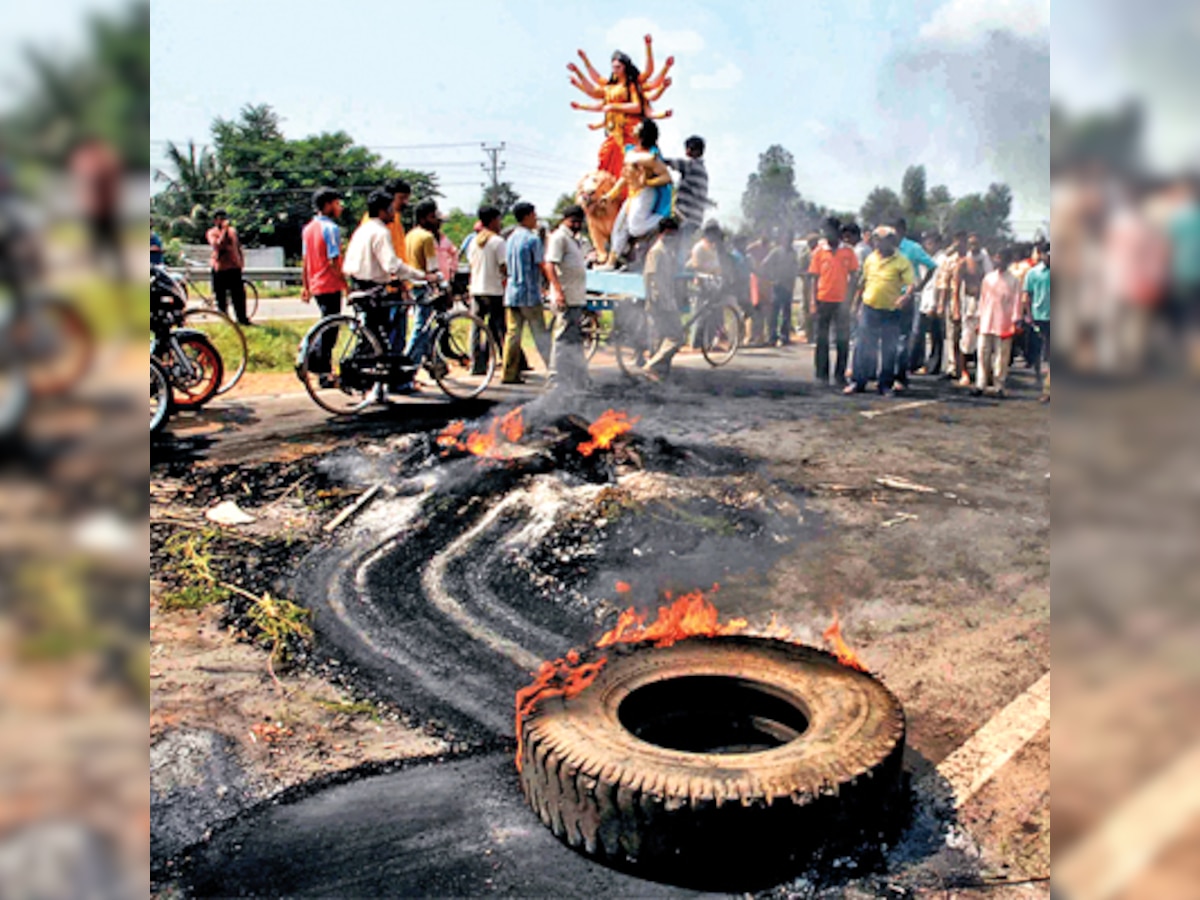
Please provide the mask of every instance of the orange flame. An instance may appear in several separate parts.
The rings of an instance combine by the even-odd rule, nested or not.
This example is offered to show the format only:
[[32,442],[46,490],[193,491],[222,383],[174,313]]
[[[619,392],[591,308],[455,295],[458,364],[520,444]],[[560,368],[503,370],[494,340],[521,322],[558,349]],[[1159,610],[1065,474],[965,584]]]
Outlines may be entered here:
[[578,445],[578,452],[586,457],[591,456],[596,450],[607,449],[617,437],[630,431],[636,423],[640,421],[640,417],[630,418],[627,412],[608,409],[595,421],[587,429],[593,440]]
[[579,652],[572,649],[562,658],[542,663],[532,683],[516,693],[516,728],[517,744],[516,763],[519,772],[522,766],[523,746],[522,723],[539,702],[560,696],[570,699],[576,696],[593,683],[607,661],[607,656],[594,662],[582,664]]
[[864,672],[868,671],[855,652],[847,645],[842,636],[839,618],[835,610],[833,621],[829,627],[824,631],[822,637],[832,645],[832,651],[842,665]]
[[500,432],[509,443],[517,443],[524,434],[523,407],[517,407],[502,417],[499,424]]
[[792,637],[792,632],[791,628],[779,622],[777,615],[773,610],[770,620],[764,628],[757,632],[761,637],[773,638],[784,640],[788,640]]
[[[632,607],[619,614],[617,624],[599,639],[596,646],[601,648],[620,643],[650,642],[656,647],[667,647],[682,639],[699,636],[708,637],[735,634],[749,626],[745,619],[734,619],[724,624],[720,623],[717,609],[705,597],[702,591],[697,590],[681,596],[669,605],[660,607],[655,621],[646,626],[646,614],[636,612]],[[663,597],[670,601],[673,597],[668,591]]]
[[465,423],[461,421],[455,421],[448,425],[437,437],[436,442],[439,447],[444,447],[447,451],[454,449],[459,446],[459,439],[465,430]]
[[[746,628],[748,623],[743,619],[734,619],[724,624],[719,623],[717,609],[698,590],[679,597],[667,606],[660,607],[655,622],[645,626],[646,616],[630,608],[619,614],[617,625],[601,637],[596,646],[600,648],[619,643],[653,642],[654,647],[667,647],[681,639],[697,636],[708,637],[738,633]],[[517,768],[521,769],[523,749],[522,723],[541,701],[560,696],[570,699],[591,685],[607,662],[607,656],[594,662],[582,664],[579,652],[572,649],[562,658],[541,665],[532,683],[516,693]],[[618,588],[632,589],[626,582],[617,582]],[[719,591],[719,585],[713,584],[712,593]],[[671,592],[665,592],[665,599],[672,600]]]
[[626,582],[618,580],[615,585],[615,590],[619,593],[629,593],[632,589],[631,585]]
[[493,419],[486,431],[473,430],[463,438],[466,428],[462,421],[452,423],[440,433],[436,441],[447,453],[456,450],[485,458],[497,458],[503,455],[497,452],[502,440],[513,445],[518,442],[524,434],[524,427],[522,407],[517,407],[498,419]]

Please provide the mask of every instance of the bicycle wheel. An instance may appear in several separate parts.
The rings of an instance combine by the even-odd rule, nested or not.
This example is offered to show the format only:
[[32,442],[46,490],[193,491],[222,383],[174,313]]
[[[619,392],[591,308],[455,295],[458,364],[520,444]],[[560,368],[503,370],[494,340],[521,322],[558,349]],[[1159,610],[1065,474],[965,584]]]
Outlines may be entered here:
[[232,318],[216,309],[202,306],[185,309],[183,321],[185,326],[202,332],[218,350],[224,365],[224,377],[216,393],[221,396],[234,388],[246,371],[248,363],[248,346],[245,334]]
[[470,399],[479,395],[488,387],[495,373],[499,351],[494,342],[490,331],[481,319],[467,312],[457,312],[448,316],[434,334],[430,368],[433,376],[443,392],[454,399]]
[[184,278],[185,296],[189,297],[193,295],[202,303],[207,306],[214,306],[215,302],[215,292],[211,291],[211,281],[207,286],[208,290],[203,286],[201,280],[192,278],[189,276]]
[[705,313],[701,330],[701,351],[707,362],[714,367],[722,366],[732,360],[740,346],[743,327],[743,319],[741,311],[731,303],[727,303]]
[[614,311],[614,327],[610,338],[620,370],[629,378],[635,378],[640,375],[650,351],[651,330],[648,312],[643,304],[630,305],[629,308]]
[[161,364],[157,360],[150,358],[150,434],[157,434],[164,428],[169,417],[172,405],[172,394],[168,377]]
[[[350,315],[336,315],[324,318],[311,328],[302,341],[299,349],[298,374],[309,395],[318,406],[335,415],[350,415],[360,410],[370,402],[376,382],[360,370],[360,366],[372,359],[379,360],[384,352],[382,344],[377,336]],[[330,350],[330,371],[324,373],[317,351],[324,342]],[[355,367],[346,366],[350,360],[354,360]]]
[[170,376],[173,388],[173,401],[176,407],[194,409],[201,407],[215,396],[224,376],[224,369],[221,357],[215,346],[203,334],[180,335],[178,342],[190,365],[191,372],[186,371],[180,360],[173,359],[170,368]]
[[582,313],[580,326],[583,336],[583,348],[586,359],[590,361],[596,353],[602,340],[602,325],[599,311],[587,309]]
[[245,293],[245,304],[247,321],[252,321],[257,313],[259,305],[259,294],[258,289],[255,283],[244,278],[242,281]]
[[64,299],[52,297],[34,301],[22,329],[27,380],[32,395],[38,399],[61,395],[77,384],[90,367],[93,358],[94,340],[90,326],[76,308]]

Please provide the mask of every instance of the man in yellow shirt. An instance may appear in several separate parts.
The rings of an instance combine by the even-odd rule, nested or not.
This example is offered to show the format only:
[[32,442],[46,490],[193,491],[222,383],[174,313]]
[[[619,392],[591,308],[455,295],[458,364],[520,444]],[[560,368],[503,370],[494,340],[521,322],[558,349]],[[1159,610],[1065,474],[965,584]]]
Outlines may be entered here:
[[877,377],[879,393],[886,396],[893,392],[896,356],[901,325],[900,307],[912,296],[916,280],[913,266],[905,256],[897,252],[899,240],[896,230],[888,226],[875,229],[876,249],[865,260],[859,293],[862,303],[855,356],[853,382],[843,390],[847,394],[864,392],[869,381]]
[[[407,259],[413,268],[426,273],[426,280],[432,284],[442,279],[438,263],[436,234],[440,227],[441,218],[435,201],[427,198],[417,205],[415,212],[416,225],[405,237]],[[429,336],[425,331],[426,324],[433,317],[434,309],[426,302],[428,291],[427,286],[415,286],[412,291],[413,297],[417,302],[411,330],[404,353],[414,363],[421,362],[428,351]]]

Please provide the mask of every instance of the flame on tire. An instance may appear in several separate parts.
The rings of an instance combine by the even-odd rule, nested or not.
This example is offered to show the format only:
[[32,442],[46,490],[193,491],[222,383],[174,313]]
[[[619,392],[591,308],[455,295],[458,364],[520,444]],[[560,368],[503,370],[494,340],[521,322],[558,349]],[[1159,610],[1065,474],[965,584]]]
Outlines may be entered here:
[[[632,606],[620,614],[616,626],[601,636],[595,647],[602,648],[621,643],[651,643],[656,647],[667,647],[684,638],[702,636],[708,637],[740,633],[749,625],[745,619],[734,619],[722,624],[717,610],[700,590],[675,598],[667,591],[663,598],[671,602],[659,608],[657,618],[646,625],[647,613],[638,613]],[[517,768],[521,769],[523,749],[523,723],[540,702],[556,697],[573,698],[593,683],[607,662],[607,656],[584,664],[579,652],[573,649],[563,657],[540,665],[531,684],[516,693]],[[617,582],[617,592],[625,593],[632,589],[626,582]],[[713,584],[713,593],[720,587]]]
[[835,610],[833,622],[823,633],[822,637],[831,644],[833,652],[840,664],[866,673],[866,668],[856,653],[846,643],[842,636],[840,623],[838,615]]
[[519,772],[522,766],[523,744],[523,723],[526,717],[533,712],[538,703],[559,696],[569,699],[579,694],[593,682],[607,662],[607,656],[590,663],[582,663],[580,653],[572,649],[562,658],[541,663],[532,683],[516,693],[516,734],[517,740],[516,763]]
[[[619,643],[637,643],[648,642],[657,647],[668,647],[680,640],[691,637],[710,637],[740,633],[749,626],[746,619],[735,619],[720,624],[718,610],[707,599],[702,591],[697,590],[679,597],[667,605],[659,608],[657,617],[650,625],[646,624],[647,614],[637,612],[632,606],[620,614],[616,626],[601,636],[596,646],[602,648]],[[664,592],[664,598],[669,601],[673,600],[671,592]],[[713,594],[719,589],[719,585],[713,585]]]
[[[597,650],[620,644],[648,643],[657,648],[668,647],[681,640],[694,637],[715,637],[742,633],[750,626],[745,618],[734,618],[722,624],[717,610],[702,590],[697,590],[675,597],[668,591],[662,595],[669,603],[659,607],[656,618],[647,624],[648,614],[630,607],[619,614],[616,625],[601,636],[596,643]],[[523,744],[523,723],[541,702],[557,697],[571,699],[591,685],[600,674],[607,661],[607,655],[585,664],[580,652],[573,649],[561,658],[542,663],[530,684],[517,692],[515,724],[517,740],[516,763],[519,771],[522,766]],[[840,664],[864,672],[868,670],[842,637],[839,618],[835,610],[833,623],[822,633]],[[792,630],[781,623],[773,611],[769,624],[754,632],[762,636],[784,640],[792,640]],[[627,582],[619,581],[616,585],[618,593],[627,593],[633,589]],[[709,593],[714,595],[720,588],[715,583]]]

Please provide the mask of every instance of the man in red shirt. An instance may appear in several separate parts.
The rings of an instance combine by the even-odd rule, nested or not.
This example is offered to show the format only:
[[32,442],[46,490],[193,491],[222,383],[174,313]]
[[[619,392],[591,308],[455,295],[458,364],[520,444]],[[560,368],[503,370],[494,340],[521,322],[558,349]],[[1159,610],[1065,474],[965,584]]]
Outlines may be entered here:
[[853,296],[859,267],[857,256],[852,249],[841,244],[841,223],[834,217],[825,221],[825,238],[827,246],[820,246],[813,251],[808,272],[815,277],[815,290],[811,293],[810,312],[814,318],[816,334],[815,367],[817,381],[825,385],[829,379],[829,334],[831,326],[835,328],[836,350],[834,381],[840,388],[846,385],[846,372],[849,347],[849,320],[846,297]]
[[206,233],[207,241],[212,249],[211,259],[212,285],[217,307],[226,314],[230,297],[238,324],[247,325],[245,289],[242,280],[244,258],[237,233],[229,222],[228,214],[221,208],[214,213],[214,224]]
[[[342,292],[347,288],[341,269],[342,260],[340,230],[337,221],[342,212],[342,198],[334,189],[322,188],[314,192],[313,203],[317,213],[302,231],[303,260],[302,273],[302,301],[315,300],[323,317],[340,313],[342,304]],[[333,335],[327,332],[322,334],[320,345],[315,348],[312,371],[321,373],[321,384],[324,388],[330,373]]]

